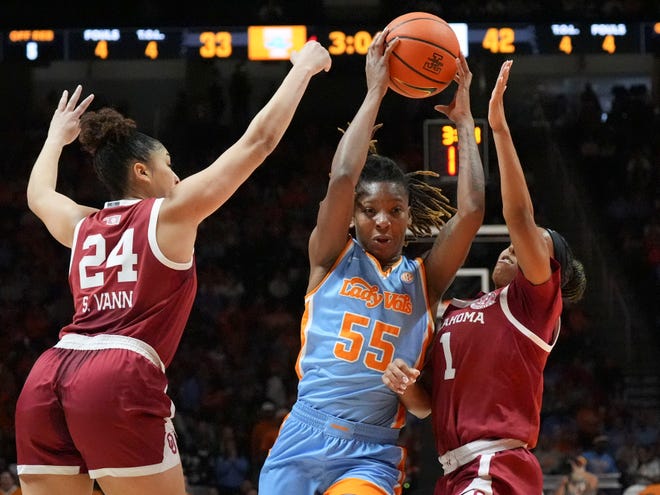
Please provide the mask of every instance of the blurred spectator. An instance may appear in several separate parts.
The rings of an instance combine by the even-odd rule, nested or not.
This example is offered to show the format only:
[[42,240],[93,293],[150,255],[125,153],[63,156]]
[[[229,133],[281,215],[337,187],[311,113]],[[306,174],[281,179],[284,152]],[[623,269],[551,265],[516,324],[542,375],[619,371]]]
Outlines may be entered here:
[[553,495],[596,495],[598,487],[598,480],[597,476],[585,470],[587,461],[584,457],[580,456],[570,459],[571,473],[563,478]]
[[278,434],[281,418],[277,418],[275,406],[272,402],[266,401],[261,406],[259,413],[258,418],[251,431],[250,446],[250,459],[253,467],[253,471],[257,476],[253,478],[258,480],[258,474],[268,454],[269,450],[272,446]]
[[593,447],[583,452],[582,455],[587,461],[586,470],[597,475],[612,473],[617,473],[619,469],[614,458],[609,450],[610,445],[608,437],[604,435],[600,435],[593,439]]
[[13,473],[9,470],[5,470],[0,473],[0,495],[21,495],[22,492]]
[[539,435],[537,445],[533,451],[533,453],[537,458],[544,474],[560,474],[565,458],[565,454],[559,449],[558,442],[548,433],[542,431]]
[[651,485],[660,483],[660,458],[658,455],[656,446],[649,444],[639,444],[636,449],[637,455],[633,462],[628,468],[627,477],[630,483],[624,491],[622,495],[640,495],[645,489]]
[[[186,475],[191,495],[217,495],[217,491],[215,488],[215,477],[214,452],[217,447],[213,441],[214,437],[212,424],[201,421],[194,424],[196,429],[188,434],[193,437],[187,446],[180,445],[181,451],[181,459],[184,472]],[[194,448],[189,448],[191,443]]]
[[219,452],[215,460],[215,469],[216,481],[219,495],[241,495],[241,488],[246,480],[249,476],[250,466],[249,461],[237,443],[233,429],[226,426],[223,430],[223,437]]

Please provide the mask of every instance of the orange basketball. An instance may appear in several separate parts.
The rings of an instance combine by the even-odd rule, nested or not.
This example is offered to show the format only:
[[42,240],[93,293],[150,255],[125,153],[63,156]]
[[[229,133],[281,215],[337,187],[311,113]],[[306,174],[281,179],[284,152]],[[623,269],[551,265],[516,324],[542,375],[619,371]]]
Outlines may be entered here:
[[397,93],[410,98],[424,98],[437,94],[442,91],[452,82],[456,72],[456,62],[460,49],[459,42],[456,35],[448,23],[439,17],[425,12],[411,12],[393,19],[387,26],[390,30],[386,38],[387,44],[396,37],[400,40],[391,55],[389,64],[390,76],[389,87]]

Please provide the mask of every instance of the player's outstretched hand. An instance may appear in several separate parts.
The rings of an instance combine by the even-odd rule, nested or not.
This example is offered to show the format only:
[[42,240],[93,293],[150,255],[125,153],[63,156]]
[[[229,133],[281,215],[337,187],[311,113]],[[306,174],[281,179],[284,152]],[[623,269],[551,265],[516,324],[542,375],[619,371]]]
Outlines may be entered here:
[[375,35],[367,53],[365,67],[365,69],[368,89],[377,89],[382,96],[387,92],[389,81],[389,60],[392,52],[400,40],[397,38],[391,40],[389,44],[385,41],[389,31],[387,27],[385,30],[379,32]]
[[299,51],[293,51],[291,55],[291,61],[294,65],[307,67],[314,75],[322,70],[326,71],[326,72],[330,70],[332,61],[328,50],[316,41],[311,40],[306,42],[302,49]]
[[503,96],[507,86],[512,60],[507,60],[502,65],[496,82],[491,94],[488,116],[489,124],[494,133],[507,129],[507,125],[504,108],[503,100]]
[[449,105],[437,105],[433,108],[439,112],[444,114],[456,124],[464,123],[468,123],[472,124],[472,116],[470,102],[470,91],[473,75],[469,67],[466,59],[461,51],[456,60],[457,71],[454,79],[458,85],[456,92],[452,101]]
[[385,385],[393,391],[400,395],[404,394],[408,386],[415,383],[420,374],[420,371],[414,368],[409,367],[402,359],[397,358],[389,364],[382,376],[382,380]]
[[89,106],[95,96],[92,93],[83,100],[79,102],[83,87],[79,84],[69,98],[68,90],[63,91],[51,121],[48,133],[48,139],[57,141],[62,146],[69,144],[75,140],[80,132],[80,118]]

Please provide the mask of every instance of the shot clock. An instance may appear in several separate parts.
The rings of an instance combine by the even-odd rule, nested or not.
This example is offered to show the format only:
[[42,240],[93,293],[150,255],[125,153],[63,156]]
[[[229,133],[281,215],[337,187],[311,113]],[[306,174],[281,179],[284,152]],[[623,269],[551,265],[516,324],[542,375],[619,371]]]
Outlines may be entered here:
[[[430,119],[423,121],[424,162],[425,169],[439,173],[441,182],[455,182],[458,176],[459,168],[458,154],[459,150],[458,132],[454,123],[448,119]],[[488,139],[487,132],[488,127],[486,119],[475,119],[475,138],[484,168],[484,174],[488,178]]]

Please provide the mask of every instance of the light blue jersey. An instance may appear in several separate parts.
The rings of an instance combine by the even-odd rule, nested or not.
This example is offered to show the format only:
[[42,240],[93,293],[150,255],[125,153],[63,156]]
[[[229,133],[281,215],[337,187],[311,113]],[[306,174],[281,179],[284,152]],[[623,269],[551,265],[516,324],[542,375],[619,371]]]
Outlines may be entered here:
[[350,240],[323,282],[306,296],[301,328],[302,345],[296,366],[299,378],[298,399],[289,416],[285,419],[277,439],[261,471],[258,493],[266,495],[289,493],[303,495],[344,493],[375,494],[401,494],[405,463],[405,450],[396,445],[399,430],[405,422],[406,412],[397,395],[383,384],[382,376],[389,363],[398,357],[411,366],[420,367],[433,334],[434,324],[427,297],[424,268],[421,260],[403,257],[385,273],[375,258],[365,252],[355,240]]
[[334,266],[320,284],[306,296],[305,312],[301,323],[302,345],[296,368],[299,377],[298,400],[314,408],[344,419],[387,427],[401,428],[405,416],[405,410],[394,393],[383,384],[382,375],[388,364],[396,358],[401,358],[410,366],[419,367],[433,333],[433,320],[428,302],[423,265],[419,259],[412,260],[402,256],[398,262],[386,272],[382,271],[377,260],[363,250],[353,239],[347,245]]

